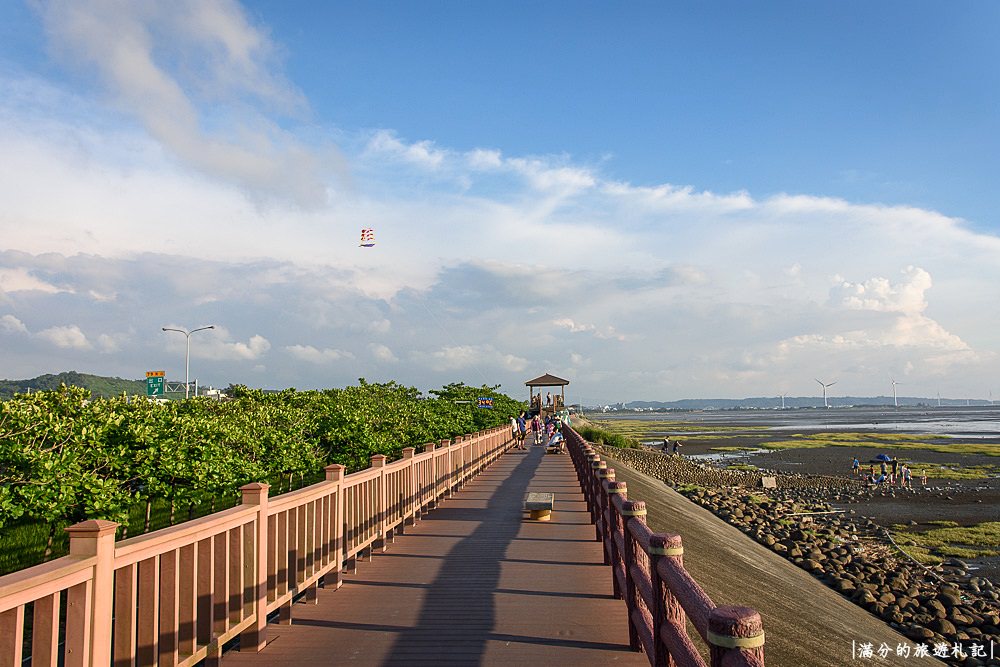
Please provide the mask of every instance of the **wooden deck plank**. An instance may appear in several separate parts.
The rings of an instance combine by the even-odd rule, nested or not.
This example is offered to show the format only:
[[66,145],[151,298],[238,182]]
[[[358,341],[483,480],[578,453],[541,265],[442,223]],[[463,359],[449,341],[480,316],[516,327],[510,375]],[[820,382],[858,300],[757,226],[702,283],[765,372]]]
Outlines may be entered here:
[[[357,575],[344,575],[344,586],[338,591],[320,590],[318,605],[295,604],[291,626],[268,625],[269,644],[260,654],[233,653],[225,655],[224,666],[331,664],[378,665],[513,665],[534,663],[556,665],[649,665],[645,655],[629,651],[624,602],[611,598],[610,569],[602,565],[601,545],[594,540],[594,531],[568,455],[545,455],[541,446],[509,453],[390,545],[388,551],[360,564]],[[528,522],[522,505],[527,492],[551,492],[556,495],[551,522]]]

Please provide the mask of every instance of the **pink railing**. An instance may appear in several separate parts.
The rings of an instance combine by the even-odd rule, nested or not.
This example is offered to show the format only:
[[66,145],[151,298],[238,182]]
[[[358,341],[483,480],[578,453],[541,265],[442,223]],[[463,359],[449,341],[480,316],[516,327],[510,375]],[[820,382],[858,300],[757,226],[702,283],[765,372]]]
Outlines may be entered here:
[[115,542],[116,522],[90,520],[70,527],[70,555],[0,578],[0,667],[20,667],[29,656],[33,667],[63,664],[70,667],[184,666],[202,662],[217,664],[224,645],[239,636],[241,651],[260,651],[265,644],[267,616],[276,610],[278,623],[290,623],[294,599],[316,602],[318,587],[340,588],[342,571],[380,551],[444,497],[449,497],[495,460],[510,446],[509,428],[503,427],[425,446],[423,454],[404,448],[402,459],[388,464],[384,455],[373,456],[371,468],[345,476],[341,464],[326,467],[326,481],[270,499],[267,485],[255,483],[242,487],[242,505],[146,535]]
[[764,667],[764,634],[760,615],[752,608],[732,606],[716,606],[684,567],[681,535],[673,533],[653,533],[646,524],[645,502],[628,500],[626,483],[615,480],[615,472],[572,428],[564,427],[563,432],[595,525],[595,539],[604,543],[605,564],[612,566],[613,595],[625,601],[628,618],[630,643],[633,650],[644,651],[652,666],[704,667],[705,663],[687,633],[688,618],[708,646],[711,667]]

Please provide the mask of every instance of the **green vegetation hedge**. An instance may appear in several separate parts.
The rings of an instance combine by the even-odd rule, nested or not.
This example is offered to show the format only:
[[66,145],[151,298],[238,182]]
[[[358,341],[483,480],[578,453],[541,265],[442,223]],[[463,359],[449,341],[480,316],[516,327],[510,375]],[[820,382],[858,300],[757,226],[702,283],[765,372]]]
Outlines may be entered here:
[[[200,398],[163,403],[124,397],[91,400],[88,390],[64,386],[57,390],[18,395],[0,404],[0,529],[9,536],[28,526],[45,527],[45,556],[59,550],[63,527],[85,519],[108,519],[123,523],[122,533],[148,531],[162,513],[168,524],[232,504],[241,485],[258,480],[272,484],[271,495],[321,479],[323,466],[340,462],[351,472],[368,467],[374,453],[397,459],[405,448],[502,425],[525,406],[491,388],[451,384],[424,396],[416,389],[395,383],[373,384],[361,380],[357,386],[319,391],[286,390],[275,394],[232,386],[228,402]],[[477,409],[477,397],[492,396],[494,410]]]
[[639,443],[635,438],[591,426],[583,425],[576,428],[577,432],[587,441],[597,444],[614,447],[623,448],[641,448]]

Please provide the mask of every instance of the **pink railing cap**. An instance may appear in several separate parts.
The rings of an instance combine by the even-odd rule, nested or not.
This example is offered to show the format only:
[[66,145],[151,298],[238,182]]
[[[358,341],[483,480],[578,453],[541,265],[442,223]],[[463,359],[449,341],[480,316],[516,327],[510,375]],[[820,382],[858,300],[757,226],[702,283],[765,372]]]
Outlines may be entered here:
[[608,493],[623,494],[627,493],[627,483],[623,481],[611,481],[607,483],[607,487]]
[[723,605],[715,608],[710,611],[708,622],[708,630],[706,638],[710,644],[722,648],[754,649],[764,646],[764,632],[760,615],[756,610],[747,607]]
[[324,467],[325,477],[326,481],[337,481],[342,479],[346,470],[346,466],[339,464],[332,464]]
[[81,522],[64,529],[72,537],[101,537],[116,531],[120,524],[112,521],[93,519]]
[[262,492],[267,491],[270,487],[270,485],[266,483],[256,482],[252,482],[240,487],[240,490],[245,493],[250,492]]
[[641,500],[625,500],[622,504],[621,514],[624,516],[645,516],[647,512],[645,502]]
[[680,535],[675,533],[653,533],[649,539],[649,553],[653,555],[670,556],[679,556],[683,554],[683,550],[682,539]]

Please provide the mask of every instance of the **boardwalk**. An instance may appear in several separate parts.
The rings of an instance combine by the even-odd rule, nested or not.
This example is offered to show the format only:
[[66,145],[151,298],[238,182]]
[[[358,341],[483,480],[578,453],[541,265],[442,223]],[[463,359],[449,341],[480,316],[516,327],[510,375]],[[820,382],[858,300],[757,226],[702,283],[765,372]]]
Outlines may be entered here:
[[[330,664],[385,665],[445,664],[458,665],[649,665],[645,655],[629,651],[624,603],[611,597],[610,569],[602,565],[602,546],[594,540],[594,532],[569,456],[547,455],[538,447],[509,453],[413,527],[370,562],[360,562],[357,574],[347,574],[341,590],[320,590],[317,604],[295,604],[292,626],[268,625],[269,645],[259,654],[229,652],[223,659],[224,667],[251,665],[326,665]],[[548,523],[526,521],[520,507],[527,491],[555,492],[555,512]]]

